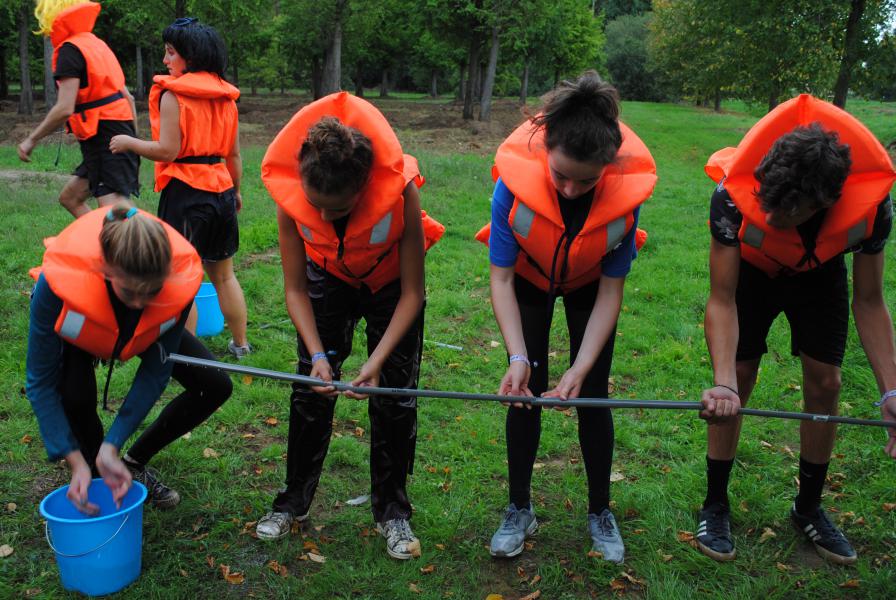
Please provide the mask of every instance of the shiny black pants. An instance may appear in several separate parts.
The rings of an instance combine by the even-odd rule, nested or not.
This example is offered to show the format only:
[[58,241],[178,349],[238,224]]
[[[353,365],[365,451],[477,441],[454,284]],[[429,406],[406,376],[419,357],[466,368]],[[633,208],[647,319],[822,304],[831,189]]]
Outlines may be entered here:
[[[360,318],[365,319],[368,355],[374,350],[388,327],[400,296],[400,281],[394,281],[373,294],[367,287],[354,288],[309,261],[307,271],[308,287],[318,331],[336,378],[340,379],[342,362],[351,354],[353,332]],[[412,470],[416,438],[416,398],[392,396],[371,396],[368,401],[370,424],[370,444],[371,502],[374,519],[378,522],[396,518],[410,518],[411,508],[406,489],[407,476]],[[293,385],[290,408],[286,487],[274,500],[273,510],[298,515],[307,513],[318,485],[332,432],[335,399],[320,395],[303,386]],[[417,386],[422,348],[423,310],[385,362],[378,382],[381,387],[412,388]],[[298,335],[298,374],[307,375],[311,372],[310,354]]]

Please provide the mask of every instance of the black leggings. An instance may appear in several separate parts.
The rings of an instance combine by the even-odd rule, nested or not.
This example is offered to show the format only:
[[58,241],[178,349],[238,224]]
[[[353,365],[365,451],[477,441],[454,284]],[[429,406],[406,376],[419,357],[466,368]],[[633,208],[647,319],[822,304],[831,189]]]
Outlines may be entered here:
[[[609,480],[613,456],[614,430],[611,410],[606,408],[578,408],[578,434],[588,481],[589,513],[598,514],[609,505]],[[518,275],[514,282],[528,356],[533,365],[528,387],[536,397],[547,390],[549,334],[553,312],[553,303],[547,294]],[[541,407],[523,408],[509,407],[506,420],[507,455],[510,485],[510,502],[521,508],[529,505],[532,470],[539,444],[541,428]],[[570,366],[574,362],[582,342],[583,336],[596,299],[599,281],[564,295],[564,305],[570,341]],[[615,328],[583,383],[580,393],[580,397],[608,397],[608,382],[615,337]]]
[[[145,464],[164,447],[205,420],[228,399],[232,391],[232,382],[227,374],[217,370],[179,364],[175,364],[171,376],[184,387],[184,391],[168,403],[157,418],[142,434],[128,451],[130,458],[141,464]],[[98,402],[93,356],[74,346],[66,343],[63,352],[63,368],[59,385],[64,411],[85,458],[92,468],[104,436],[102,424],[97,412]],[[178,352],[184,355],[212,360],[216,359],[195,336],[184,330]]]

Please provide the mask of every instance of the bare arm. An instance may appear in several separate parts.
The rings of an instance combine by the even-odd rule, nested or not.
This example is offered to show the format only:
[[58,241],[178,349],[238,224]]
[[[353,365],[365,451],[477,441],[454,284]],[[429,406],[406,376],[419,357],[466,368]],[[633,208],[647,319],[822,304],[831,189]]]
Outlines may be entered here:
[[710,292],[706,307],[704,327],[706,339],[713,367],[715,387],[703,391],[702,398],[705,409],[701,413],[701,417],[712,420],[730,417],[736,414],[740,406],[740,400],[737,393],[736,356],[739,334],[736,301],[736,292],[739,278],[740,250],[738,246],[726,246],[713,239],[710,250]]
[[[853,295],[852,308],[857,331],[877,382],[879,391],[883,393],[896,389],[896,344],[894,344],[893,323],[883,295],[883,283],[884,251],[877,254],[854,253],[853,272]],[[891,397],[881,407],[882,417],[886,420],[896,421],[896,397]],[[888,428],[889,438],[885,450],[891,457],[896,458],[896,428]]]
[[60,128],[74,112],[80,80],[74,77],[58,79],[58,90],[57,101],[37,127],[31,133],[28,137],[19,144],[18,149],[19,158],[24,162],[30,162],[30,155],[37,143],[42,139]]
[[[404,191],[404,230],[399,246],[401,294],[390,321],[380,341],[363,366],[357,378],[353,381],[353,385],[378,385],[379,374],[387,358],[394,350],[418,317],[424,301],[424,241],[419,193],[415,183],[409,182]],[[358,394],[345,394],[354,397],[366,397]]]
[[226,167],[233,181],[237,202],[237,211],[241,210],[242,205],[242,201],[240,188],[242,175],[242,164],[239,139],[239,129],[237,124],[237,129],[235,139],[230,151],[226,158]]
[[135,134],[139,135],[139,130],[138,115],[134,97],[130,92],[125,86],[122,91],[129,104],[131,108],[133,118]]
[[585,378],[590,371],[604,347],[616,324],[622,303],[625,278],[602,276],[594,306],[587,322],[580,349],[573,364],[565,373],[555,388],[543,395],[547,397],[573,398],[578,397]]
[[[322,344],[316,324],[313,310],[307,290],[306,265],[306,254],[303,241],[299,235],[295,221],[278,205],[277,210],[278,236],[284,281],[284,288],[287,311],[306,348],[311,355],[325,351]],[[312,365],[311,375],[328,381],[332,380],[333,373],[327,360],[322,358]],[[312,388],[319,393],[331,393],[333,388]]]
[[177,157],[181,144],[181,136],[179,118],[179,107],[175,93],[167,92],[162,95],[160,102],[160,116],[159,139],[147,141],[126,135],[117,135],[112,137],[110,141],[110,150],[115,153],[130,151],[151,160],[163,162],[173,161]]

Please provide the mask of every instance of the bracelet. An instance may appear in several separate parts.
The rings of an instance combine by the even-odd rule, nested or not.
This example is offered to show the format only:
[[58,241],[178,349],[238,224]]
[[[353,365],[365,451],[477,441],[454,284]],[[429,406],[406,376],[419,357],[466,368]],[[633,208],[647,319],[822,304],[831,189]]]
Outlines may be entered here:
[[872,404],[876,407],[881,407],[889,398],[896,397],[896,389],[892,389],[884,393],[879,400]]
[[724,384],[720,384],[716,383],[715,385],[714,383],[714,387],[722,387],[734,393],[739,396],[739,392],[735,389],[729,386]]
[[527,356],[520,354],[514,354],[509,357],[508,363],[519,362],[524,362],[528,366],[532,366]]
[[310,361],[312,365],[319,360],[322,359],[328,360],[328,355],[324,352],[316,352],[311,356]]

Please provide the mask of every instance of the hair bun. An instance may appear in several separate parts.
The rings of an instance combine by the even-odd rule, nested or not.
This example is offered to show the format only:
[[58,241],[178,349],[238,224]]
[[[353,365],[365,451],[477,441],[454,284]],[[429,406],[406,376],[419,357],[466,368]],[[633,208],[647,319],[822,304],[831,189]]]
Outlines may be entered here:
[[336,165],[343,163],[351,158],[354,146],[350,130],[335,117],[324,117],[309,129],[306,142],[318,157],[322,163]]

